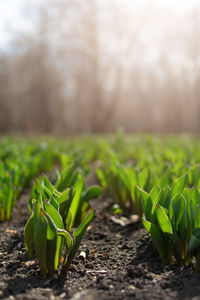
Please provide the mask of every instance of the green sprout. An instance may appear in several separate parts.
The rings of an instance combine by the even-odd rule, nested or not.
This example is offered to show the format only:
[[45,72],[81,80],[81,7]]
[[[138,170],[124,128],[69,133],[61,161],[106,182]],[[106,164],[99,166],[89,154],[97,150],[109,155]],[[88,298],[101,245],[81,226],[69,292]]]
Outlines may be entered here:
[[191,229],[192,231],[191,222],[188,213],[188,204],[186,195],[184,195],[184,189],[186,185],[187,173],[174,182],[171,188],[167,187],[161,189],[157,186],[153,187],[149,194],[142,189],[138,188],[141,192],[144,215],[143,224],[151,237],[154,245],[155,245],[163,262],[169,264],[173,263],[173,256],[179,265],[188,264],[191,260],[188,250],[189,250],[189,243],[191,236]]
[[[68,269],[75,255],[86,230],[94,216],[94,210],[88,213],[90,207],[88,202],[90,199],[98,197],[101,193],[101,189],[97,186],[92,186],[86,190],[84,180],[81,174],[78,174],[75,182],[73,188],[66,188],[64,191],[60,192],[51,183],[46,176],[39,178],[34,185],[32,193],[32,200],[29,202],[32,214],[25,227],[24,234],[25,246],[29,257],[32,257],[34,253],[38,259],[43,277],[46,278],[47,274],[52,275],[58,269],[61,264],[61,257],[64,247],[65,249],[64,263],[62,265],[62,273],[65,273]],[[72,228],[77,227],[72,234]]]

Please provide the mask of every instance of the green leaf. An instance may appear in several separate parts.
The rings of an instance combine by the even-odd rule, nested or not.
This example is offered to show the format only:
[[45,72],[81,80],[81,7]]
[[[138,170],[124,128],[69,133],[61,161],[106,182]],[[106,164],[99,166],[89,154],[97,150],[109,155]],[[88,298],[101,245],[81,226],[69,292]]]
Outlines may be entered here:
[[77,181],[74,187],[75,193],[71,203],[70,209],[71,211],[71,227],[69,229],[70,231],[74,223],[79,207],[81,199],[81,195],[83,190],[84,185],[84,181],[81,175],[80,174],[77,178]]
[[71,193],[71,189],[69,188],[67,188],[67,189],[63,191],[57,199],[58,204],[62,204],[60,203],[64,202],[69,199]]
[[195,187],[191,189],[189,189],[187,190],[187,194],[186,196],[188,200],[188,214],[190,221],[192,225],[192,227],[195,227],[194,223],[195,221],[195,210],[197,205],[200,204],[200,195],[199,190]]
[[61,217],[59,213],[50,203],[46,202],[43,203],[45,212],[50,216],[48,217],[51,217],[57,228],[62,229],[64,228],[63,222]]
[[65,220],[65,227],[67,231],[70,231],[72,227],[73,223],[72,225],[72,213],[70,207],[69,210]]
[[47,269],[49,274],[52,275],[53,275],[55,270],[57,270],[57,269],[55,265],[55,258],[57,247],[57,236],[54,237],[56,238],[49,240],[47,240],[47,251],[46,255],[47,259]]
[[157,216],[158,223],[162,231],[165,233],[173,234],[172,226],[170,221],[168,217],[168,213],[167,209],[166,209],[163,207],[159,205],[157,205],[156,210],[156,218]]
[[79,226],[74,232],[73,237],[73,245],[70,252],[68,254],[64,263],[63,270],[63,272],[67,272],[66,271],[71,263],[74,257],[79,246],[87,228],[91,222],[94,216],[95,212],[95,210],[93,210],[87,215],[83,221]]
[[97,168],[96,170],[96,174],[98,179],[100,182],[101,186],[105,189],[107,188],[107,183],[105,175],[101,169]]
[[54,190],[54,187],[51,183],[49,179],[48,180],[47,176],[43,176],[42,185],[44,189],[45,185],[47,187],[50,192],[51,190],[51,194]]
[[49,200],[49,202],[58,212],[59,210],[59,205],[55,198],[53,196],[53,194],[52,194]]
[[40,265],[41,270],[44,278],[46,278],[47,268],[47,258],[46,254],[47,246],[47,238],[46,240],[47,232],[47,221],[45,217],[40,213],[40,215],[34,224],[34,242],[35,252]]
[[[60,263],[60,259],[62,254],[63,243],[63,239],[64,233],[63,234],[64,229],[60,229],[56,227],[56,225],[51,217],[44,211],[44,213],[49,222],[48,225],[50,227],[47,227],[47,235],[49,238],[53,238],[53,242],[52,243],[48,243],[49,240],[47,240],[48,246],[53,248],[49,250],[48,255],[48,259],[50,260],[51,258],[51,261],[47,261],[48,270],[50,270],[49,273],[52,272],[54,265],[54,269],[57,270]],[[56,219],[57,224],[60,225],[61,225],[60,221],[60,217],[59,219]],[[52,234],[50,236],[50,230],[51,228],[51,234],[54,230],[55,235]],[[69,240],[67,240],[68,246],[69,244]],[[52,213],[52,210],[49,211]],[[66,233],[66,234],[70,235],[67,233]],[[66,235],[65,238],[66,240]],[[55,249],[55,253],[54,251]]]
[[66,230],[62,229],[63,230],[59,229],[58,230],[58,235],[59,235],[65,238],[67,247],[68,250],[72,248],[73,244],[73,240],[71,236]]
[[138,178],[137,173],[135,169],[133,167],[129,166],[126,170],[125,173],[126,171],[127,176],[126,176],[128,180],[126,180],[126,185],[127,189],[135,190],[135,188],[138,182]]
[[162,194],[160,200],[160,204],[164,207],[169,210],[171,199],[171,191],[169,187],[170,186],[167,186],[162,189]]
[[150,234],[151,232],[152,223],[144,219],[143,220],[143,224],[148,233]]
[[157,226],[150,222],[146,220],[143,220],[143,224],[146,229],[151,236],[154,244],[157,249],[159,253],[160,258],[161,258],[163,263],[169,263],[170,258],[169,256],[169,252],[168,245],[161,231]]
[[200,204],[197,204],[194,211],[194,228],[200,228]]
[[159,202],[162,194],[161,190],[157,187],[154,187],[152,191],[151,189],[150,195],[152,202],[153,206],[152,207],[151,214],[153,215],[157,206],[157,205]]
[[190,189],[187,189],[186,191],[186,195],[190,202],[191,199],[192,201],[192,206],[195,207],[199,202],[200,204],[200,193],[198,189],[199,188],[194,187]]
[[42,211],[44,214],[47,220],[47,238],[48,240],[52,240],[56,238],[57,234],[57,229],[55,224],[52,219],[48,214],[49,213],[44,212],[46,211],[42,209]]
[[139,186],[144,189],[147,184],[149,177],[149,171],[147,168],[145,169],[141,172],[139,173],[138,180]]
[[171,170],[166,170],[160,179],[159,182],[160,187],[163,188],[168,185],[170,184],[171,174]]
[[181,177],[176,180],[173,184],[171,188],[171,198],[173,199],[177,194],[182,193],[183,190],[185,186],[187,178],[187,173],[185,174]]
[[141,188],[137,186],[137,189],[140,191],[141,195],[142,205],[144,214],[146,219],[150,221],[151,221],[151,217],[152,203],[150,196],[150,195]]
[[[63,243],[63,238],[62,236],[58,234],[57,237],[56,249],[55,258],[55,270],[57,270],[60,263],[61,255],[62,255]],[[58,232],[60,231],[58,230],[57,230]]]
[[118,214],[122,215],[123,213],[123,211],[119,205],[115,203],[115,205],[114,203],[110,209],[111,213],[112,211],[112,214],[117,215]]
[[190,254],[195,255],[196,252],[199,248],[200,250],[200,230],[199,228],[197,232],[197,230],[195,231],[194,231],[189,243],[189,250]]
[[[64,225],[66,225],[66,220],[68,217],[69,212],[72,201],[75,193],[74,194],[73,189],[72,187],[69,191],[67,200],[64,200],[65,197],[62,198],[62,202],[60,204],[59,212],[63,220]],[[65,195],[66,197],[66,194]]]
[[193,229],[193,234],[196,238],[200,240],[200,228],[197,228]]
[[172,218],[174,223],[176,227],[176,230],[178,230],[178,226],[181,222],[183,216],[185,212],[186,206],[186,201],[185,197],[181,194],[179,194],[173,198],[172,202],[173,216]]
[[191,187],[192,186],[197,185],[199,178],[200,166],[198,165],[194,166],[196,167],[191,168],[188,172],[188,181]]
[[83,193],[82,198],[84,202],[89,200],[92,199],[97,198],[102,194],[102,190],[98,185],[94,185],[92,186],[91,186]]
[[57,233],[57,229],[55,224],[50,216],[43,210],[43,212],[48,222],[47,223],[47,250],[46,254],[47,260],[47,270],[50,275],[53,275],[54,271],[57,270],[57,265],[58,267],[59,261],[56,265],[56,253],[59,252],[60,252],[60,250],[57,246],[57,242],[58,238]]
[[45,195],[43,196],[44,198],[49,198],[50,198],[53,192],[50,190],[49,190],[47,186],[43,186],[44,191],[46,195],[47,196],[45,197]]
[[69,166],[64,170],[62,172],[55,184],[55,188],[60,192],[61,192],[72,185],[77,177],[78,173],[76,170],[77,166],[78,166],[77,161]]
[[43,207],[42,203],[42,199],[41,198],[38,200],[33,199],[32,201],[33,205],[34,217],[34,226],[35,228],[35,223],[41,214],[41,208]]
[[159,194],[161,190],[156,184],[151,190],[149,194],[151,198],[153,203],[154,203],[155,200]]
[[28,253],[29,258],[32,258],[33,255],[34,245],[33,241],[34,237],[34,220],[33,213],[27,222],[24,229],[24,237],[25,247]]

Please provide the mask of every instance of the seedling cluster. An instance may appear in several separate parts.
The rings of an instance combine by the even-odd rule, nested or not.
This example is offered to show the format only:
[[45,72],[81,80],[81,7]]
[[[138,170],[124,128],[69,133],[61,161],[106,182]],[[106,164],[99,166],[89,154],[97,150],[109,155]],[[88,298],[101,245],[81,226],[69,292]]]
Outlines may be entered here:
[[[146,136],[125,137],[121,134],[114,138],[98,138],[88,139],[74,138],[69,141],[53,140],[25,140],[1,139],[0,164],[0,221],[10,220],[12,211],[21,192],[34,181],[31,189],[29,203],[30,217],[26,224],[24,231],[25,246],[29,257],[36,257],[39,263],[42,274],[44,278],[57,272],[66,273],[78,249],[84,235],[95,214],[95,207],[91,208],[90,200],[103,194],[100,201],[106,201],[107,197],[111,198],[113,205],[110,213],[114,213],[117,217],[123,215],[127,217],[136,214],[151,238],[154,246],[157,250],[161,259],[164,264],[176,263],[181,266],[194,262],[196,270],[200,271],[200,142],[193,138],[185,137],[179,138],[175,137],[161,138]],[[91,169],[100,186],[86,184]],[[41,176],[42,171],[51,172]]]

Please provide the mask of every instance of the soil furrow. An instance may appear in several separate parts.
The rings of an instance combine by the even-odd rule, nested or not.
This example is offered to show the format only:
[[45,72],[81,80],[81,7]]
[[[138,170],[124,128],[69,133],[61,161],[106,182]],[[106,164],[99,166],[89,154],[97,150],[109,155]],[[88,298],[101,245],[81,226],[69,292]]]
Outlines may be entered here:
[[[100,210],[101,205],[97,205],[99,208],[95,219],[89,229],[86,233],[81,245],[80,249],[69,270],[66,277],[59,277],[57,273],[51,278],[44,280],[41,275],[38,264],[35,260],[29,260],[24,247],[23,236],[23,232],[24,226],[29,216],[28,205],[29,191],[25,191],[21,196],[13,213],[12,221],[0,224],[0,297],[4,299],[79,299],[83,300],[100,299],[155,299],[200,299],[200,275],[194,272],[192,266],[182,269],[176,266],[163,266],[158,256],[157,252],[153,249],[152,244],[141,224],[137,223],[130,224],[124,227],[113,222],[105,211]],[[85,260],[79,256],[80,251],[84,251],[88,254]],[[93,204],[95,207],[95,200]]]

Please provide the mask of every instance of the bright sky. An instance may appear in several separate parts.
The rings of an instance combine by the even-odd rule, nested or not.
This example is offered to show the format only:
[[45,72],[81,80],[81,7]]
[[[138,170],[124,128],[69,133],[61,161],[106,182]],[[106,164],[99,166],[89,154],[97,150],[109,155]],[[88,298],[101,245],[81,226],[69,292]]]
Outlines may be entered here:
[[14,31],[14,32],[22,29],[24,30],[29,29],[31,25],[29,16],[34,14],[33,7],[33,3],[36,4],[41,0],[9,0],[3,1],[5,0],[0,0],[0,47],[5,47],[8,42],[10,37],[10,33]]
[[[21,29],[25,30],[29,30],[31,26],[30,18],[34,16],[34,6],[44,0],[0,0],[0,48],[5,47],[9,41],[11,32],[20,30]],[[192,7],[197,6],[200,8],[200,0],[114,0],[117,2],[121,3],[122,6],[127,6],[128,9],[130,9],[130,12],[139,13],[143,11],[149,7],[158,7],[158,14],[160,9],[166,9],[166,14],[168,10],[173,11],[177,14],[180,15],[191,9]]]

